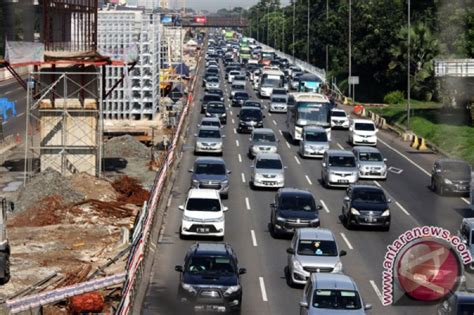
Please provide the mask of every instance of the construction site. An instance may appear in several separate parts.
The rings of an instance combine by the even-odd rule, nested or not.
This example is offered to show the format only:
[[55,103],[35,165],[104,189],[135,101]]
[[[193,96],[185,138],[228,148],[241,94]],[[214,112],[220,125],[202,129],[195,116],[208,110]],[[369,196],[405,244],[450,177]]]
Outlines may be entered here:
[[[42,22],[41,28],[25,27],[22,36],[7,33],[4,57],[0,54],[0,67],[6,69],[24,91],[26,104],[22,115],[16,115],[20,131],[11,136],[0,131],[0,198],[2,202],[0,227],[0,314],[29,312],[25,314],[65,314],[87,312],[114,313],[120,302],[123,280],[121,275],[126,271],[131,245],[135,238],[137,222],[147,205],[157,172],[162,165],[182,109],[187,100],[189,85],[195,73],[200,47],[196,37],[203,37],[198,31],[185,30],[179,26],[162,24],[159,13],[146,9],[109,7],[98,7],[97,1],[81,0],[44,0],[15,8],[15,1],[4,3],[0,8],[2,15],[17,11],[34,16]],[[44,292],[58,292],[62,287],[75,292],[51,303],[28,304],[26,300]],[[97,285],[97,290],[81,294],[73,290],[78,284],[98,279],[111,279],[107,285]],[[16,22],[6,19],[4,27]],[[19,68],[28,70],[26,74],[17,72]]]

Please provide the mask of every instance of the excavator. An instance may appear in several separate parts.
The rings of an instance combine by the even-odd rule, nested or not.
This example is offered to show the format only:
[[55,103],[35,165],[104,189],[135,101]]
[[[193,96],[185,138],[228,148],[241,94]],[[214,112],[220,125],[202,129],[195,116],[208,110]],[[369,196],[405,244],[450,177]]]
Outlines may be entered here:
[[7,210],[13,211],[15,205],[11,202],[9,202],[4,198],[0,197],[1,202],[0,217],[0,285],[6,284],[10,279],[10,247],[7,236],[6,226],[7,214]]

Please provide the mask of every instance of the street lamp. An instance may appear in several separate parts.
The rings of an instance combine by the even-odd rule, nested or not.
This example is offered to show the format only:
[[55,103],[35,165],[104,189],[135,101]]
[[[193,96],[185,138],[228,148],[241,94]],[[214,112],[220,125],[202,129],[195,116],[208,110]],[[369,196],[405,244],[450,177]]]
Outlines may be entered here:
[[295,63],[295,10],[296,12],[295,7],[296,0],[293,0],[293,14],[292,25],[293,23],[292,30],[292,47],[293,63]]
[[348,62],[348,76],[349,74],[348,81],[348,85],[349,89],[348,93],[349,99],[351,96],[351,85],[352,67],[352,62],[351,57],[352,59],[351,53],[352,55],[351,46],[351,8],[352,2],[353,1],[349,0],[349,15],[348,20],[349,18],[349,23],[348,38],[348,53],[349,57]]
[[[329,46],[330,45],[326,44],[326,73],[328,73],[329,69]],[[329,13],[329,0],[326,0],[326,22],[328,25]]]
[[307,63],[309,63],[309,55],[310,37],[310,0],[307,0],[307,6],[308,4],[307,13]]
[[407,7],[408,13],[407,20],[408,28],[408,32],[407,45],[408,43],[407,52],[407,129],[410,129],[411,104],[411,83],[410,72],[411,46],[411,2],[412,1],[408,0],[407,4],[408,8]]

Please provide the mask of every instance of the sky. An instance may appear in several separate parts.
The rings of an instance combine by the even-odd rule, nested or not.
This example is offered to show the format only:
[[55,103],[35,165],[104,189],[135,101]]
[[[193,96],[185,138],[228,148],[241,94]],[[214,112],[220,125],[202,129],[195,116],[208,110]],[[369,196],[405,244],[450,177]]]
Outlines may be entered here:
[[[259,0],[186,0],[186,6],[195,9],[203,9],[211,11],[217,11],[218,9],[225,8],[227,9],[239,6],[246,8],[255,5]],[[172,7],[176,4],[177,7],[181,7],[183,3],[183,0],[170,0],[170,6]],[[289,0],[281,0],[281,5],[287,5],[289,2]]]

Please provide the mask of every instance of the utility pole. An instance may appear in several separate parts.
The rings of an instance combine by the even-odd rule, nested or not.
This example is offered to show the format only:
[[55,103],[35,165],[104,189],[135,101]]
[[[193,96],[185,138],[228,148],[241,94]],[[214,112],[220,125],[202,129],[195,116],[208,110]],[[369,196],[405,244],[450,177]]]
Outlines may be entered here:
[[293,63],[295,63],[295,15],[296,7],[295,9],[296,0],[293,0],[293,8],[292,29],[292,47]]
[[408,0],[408,4],[407,2],[408,8],[407,7],[408,11],[407,21],[408,25],[407,52],[407,129],[410,129],[411,103],[411,78],[410,74],[411,70],[410,68],[411,50],[411,4],[410,0]]
[[348,66],[349,68],[348,73],[349,71],[348,83],[349,89],[348,93],[349,99],[351,96],[351,86],[350,79],[352,75],[352,71],[351,50],[351,7],[352,2],[349,0],[349,27],[348,42],[349,60],[349,64]]
[[[328,73],[329,69],[329,46],[330,45],[326,44],[326,74]],[[326,23],[328,23],[329,15],[329,0],[326,0]]]
[[266,13],[267,25],[266,40],[266,44],[269,45],[269,6],[267,6],[266,9]]
[[307,63],[309,63],[310,45],[310,0],[307,0],[307,6],[308,4],[307,13],[307,59]]
[[281,48],[282,52],[285,52],[285,33],[286,21],[284,12],[283,10],[283,15],[282,32],[282,43]]
[[259,24],[260,26],[259,21],[259,8],[257,5],[257,26],[256,24],[257,30],[257,41],[260,41],[259,32]]

